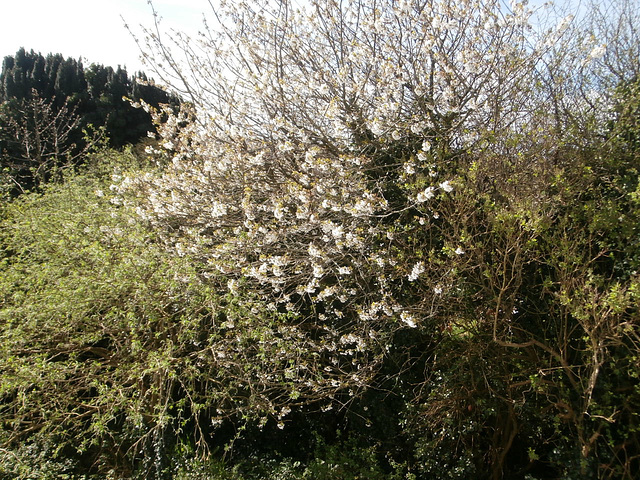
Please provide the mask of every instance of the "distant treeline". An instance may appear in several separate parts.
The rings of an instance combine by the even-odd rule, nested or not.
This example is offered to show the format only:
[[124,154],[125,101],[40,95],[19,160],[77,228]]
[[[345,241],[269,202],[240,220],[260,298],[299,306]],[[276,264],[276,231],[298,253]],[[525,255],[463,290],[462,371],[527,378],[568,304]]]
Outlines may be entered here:
[[[84,131],[90,126],[97,129],[103,127],[109,146],[117,148],[136,143],[154,129],[150,115],[142,109],[133,107],[125,98],[145,102],[154,106],[161,104],[179,104],[179,99],[151,83],[143,72],[130,77],[124,68],[93,64],[85,68],[82,61],[50,53],[46,55],[22,48],[13,56],[5,56],[0,75],[0,128],[0,159],[3,169],[24,170],[26,165],[31,169],[40,162],[32,156],[42,156],[42,150],[52,147],[33,146],[34,141],[25,146],[24,129],[33,132],[40,118],[41,128],[50,127],[44,134],[57,137],[50,143],[56,145],[54,152],[48,150],[45,154],[74,153],[85,146]],[[58,144],[60,140],[64,143],[62,147]]]

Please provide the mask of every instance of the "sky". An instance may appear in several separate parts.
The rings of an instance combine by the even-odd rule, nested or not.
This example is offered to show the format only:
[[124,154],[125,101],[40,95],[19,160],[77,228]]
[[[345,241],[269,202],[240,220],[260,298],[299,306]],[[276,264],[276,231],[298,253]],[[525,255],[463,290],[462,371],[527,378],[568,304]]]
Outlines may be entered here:
[[[141,70],[150,73],[150,69],[143,66],[137,44],[125,27],[125,21],[136,34],[141,34],[140,24],[151,28],[153,21],[152,11],[147,0],[0,0],[0,17],[3,21],[0,27],[0,62],[6,55],[14,55],[20,47],[42,53],[60,53],[65,57],[82,58],[85,66],[96,63],[114,67],[121,65],[132,75]],[[202,27],[203,12],[210,12],[209,0],[153,0],[154,7],[162,19],[162,30],[173,28],[195,36]],[[558,0],[557,4],[578,4],[581,0]],[[544,0],[533,0],[531,4],[539,4]]]
[[[153,24],[152,11],[146,0],[1,0],[0,16],[3,20],[0,30],[0,59],[16,53],[20,47],[42,53],[60,53],[65,57],[82,58],[85,66],[96,63],[114,67],[120,65],[127,68],[129,74],[147,70],[140,60],[140,52],[133,38],[125,27],[125,21],[136,34],[140,34],[142,25],[149,27]],[[162,20],[163,29],[172,28],[195,34],[202,25],[202,14],[210,9],[207,0],[154,0],[154,6]]]

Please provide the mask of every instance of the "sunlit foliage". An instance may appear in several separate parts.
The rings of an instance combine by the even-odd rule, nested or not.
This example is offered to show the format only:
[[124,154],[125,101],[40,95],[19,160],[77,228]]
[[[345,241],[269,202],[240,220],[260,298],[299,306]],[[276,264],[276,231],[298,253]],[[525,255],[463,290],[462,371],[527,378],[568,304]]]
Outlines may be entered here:
[[157,24],[140,41],[154,72],[188,99],[179,112],[141,104],[159,119],[158,147],[147,150],[153,167],[119,167],[112,177],[88,183],[83,175],[39,197],[28,197],[5,208],[3,308],[3,441],[26,458],[17,443],[42,446],[55,439],[63,459],[74,445],[97,472],[126,476],[123,464],[147,478],[400,478],[633,478],[640,465],[638,357],[640,286],[638,152],[638,12],[631,2],[612,3],[605,15],[594,9],[573,17],[547,6],[469,0],[308,2],[304,7],[284,0],[268,2],[222,2],[201,37],[165,36]]

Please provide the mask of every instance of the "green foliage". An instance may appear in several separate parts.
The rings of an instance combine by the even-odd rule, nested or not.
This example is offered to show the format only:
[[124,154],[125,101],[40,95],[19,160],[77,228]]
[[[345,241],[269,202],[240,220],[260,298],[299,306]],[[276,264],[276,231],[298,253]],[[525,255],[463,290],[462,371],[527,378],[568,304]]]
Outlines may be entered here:
[[1,300],[0,323],[2,327],[1,388],[3,424],[2,442],[9,446],[24,443],[55,444],[52,457],[70,455],[74,458],[90,458],[100,451],[111,451],[95,468],[101,471],[128,451],[150,431],[164,427],[169,409],[183,411],[194,406],[181,402],[168,404],[181,382],[196,381],[185,373],[177,381],[175,368],[179,365],[192,372],[195,366],[190,364],[202,335],[197,329],[199,322],[204,321],[215,301],[214,293],[197,287],[197,276],[184,260],[169,257],[153,244],[153,234],[132,221],[131,211],[110,202],[108,169],[124,170],[133,161],[129,156],[104,153],[94,158],[91,173],[72,177],[62,185],[48,188],[44,193],[27,195],[3,207]]
[[[629,79],[608,92],[611,108],[574,120],[567,114],[539,140],[508,127],[489,132],[465,149],[454,149],[453,132],[424,143],[408,134],[377,138],[357,125],[351,149],[363,158],[275,147],[270,162],[241,151],[247,144],[208,156],[185,141],[170,162],[154,168],[139,163],[131,152],[104,151],[87,157],[81,170],[63,172],[62,181],[0,204],[0,479],[99,478],[148,480],[361,479],[633,479],[640,469],[640,220],[638,80]],[[79,80],[73,68],[22,53],[7,61],[4,91],[18,91],[25,72],[57,71],[53,89],[71,92]],[[106,107],[125,90],[126,73],[90,68],[84,78]],[[178,142],[202,131],[185,116],[168,122],[166,137]],[[437,187],[431,175],[448,175]],[[539,111],[530,122],[546,120]]]
[[303,479],[330,480],[415,480],[414,475],[407,473],[404,465],[394,464],[392,469],[383,469],[375,447],[367,447],[354,438],[344,439],[339,436],[335,443],[328,445],[320,436],[309,433],[309,440],[315,443],[315,449],[311,458],[302,461],[272,456],[251,456],[232,465],[215,459],[203,460],[191,457],[183,450],[173,457],[178,459],[172,467],[172,478],[183,480],[296,480]]
[[[188,461],[232,441],[239,451],[246,452],[252,436],[273,435],[289,421],[286,412],[275,410],[271,402],[284,396],[292,406],[327,400],[305,391],[310,379],[296,372],[295,365],[309,355],[297,339],[296,320],[292,315],[275,313],[239,285],[240,298],[217,290],[212,276],[202,277],[193,258],[172,256],[154,241],[154,233],[136,220],[133,211],[110,193],[110,183],[139,168],[133,155],[104,152],[92,156],[83,172],[69,176],[63,184],[47,186],[42,193],[27,194],[3,205],[1,237],[2,252],[0,289],[2,341],[0,349],[2,474],[9,478],[25,478],[37,471],[41,478],[80,478],[80,472],[100,476],[128,477],[138,471],[143,478],[167,478],[172,467],[170,452],[182,444],[194,445],[196,454],[177,456]],[[364,478],[375,466],[351,456],[343,478]],[[255,382],[268,375],[267,392],[252,391]],[[276,463],[283,479],[294,467]],[[308,466],[315,472],[326,472],[321,460]],[[338,455],[341,450],[327,447],[326,456]],[[234,424],[242,427],[237,434],[228,430]],[[263,451],[268,456],[276,453],[268,448]],[[284,431],[295,432],[293,424]]]

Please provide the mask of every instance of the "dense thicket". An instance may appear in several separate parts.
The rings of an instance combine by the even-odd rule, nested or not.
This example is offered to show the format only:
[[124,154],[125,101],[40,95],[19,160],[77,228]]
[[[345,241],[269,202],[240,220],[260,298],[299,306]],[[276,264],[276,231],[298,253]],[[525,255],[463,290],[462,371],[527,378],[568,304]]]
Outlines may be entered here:
[[[97,140],[100,136],[91,134],[101,129],[109,146],[117,148],[136,143],[155,130],[150,114],[141,108],[135,108],[132,102],[144,102],[157,108],[160,104],[178,104],[177,98],[149,82],[143,72],[130,77],[125,69],[93,64],[86,69],[80,60],[65,58],[60,54],[42,54],[22,48],[13,56],[5,56],[0,74],[0,166],[7,169],[10,176],[24,188],[32,187],[41,177],[47,179],[54,167],[73,162],[68,157],[77,158],[92,140]],[[87,134],[86,128],[93,129]]]
[[640,468],[640,177],[637,7],[631,2],[610,2],[605,16],[592,9],[582,24],[542,7],[534,21],[525,3],[513,3],[509,10],[498,1],[310,2],[307,11],[285,1],[224,4],[216,13],[221,34],[204,33],[197,48],[184,35],[173,38],[191,68],[185,70],[158,31],[147,32],[156,65],[192,101],[177,113],[163,109],[162,145],[143,166],[128,154],[100,153],[90,158],[85,169],[61,183],[2,205],[0,270],[0,477],[13,478],[269,479],[633,479]]

